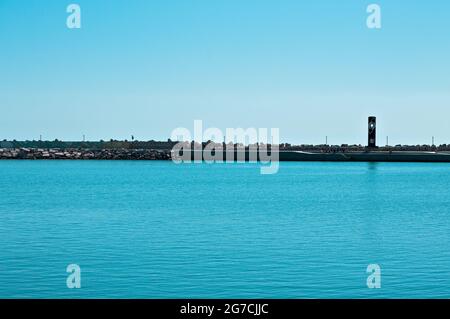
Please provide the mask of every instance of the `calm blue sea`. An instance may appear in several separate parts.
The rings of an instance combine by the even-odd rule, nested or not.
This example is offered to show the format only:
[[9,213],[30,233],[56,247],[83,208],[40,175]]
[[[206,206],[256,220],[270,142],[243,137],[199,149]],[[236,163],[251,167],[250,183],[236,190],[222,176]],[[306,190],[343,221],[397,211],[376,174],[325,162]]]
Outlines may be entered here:
[[[0,297],[77,298],[229,298],[263,297],[278,298],[364,298],[450,297],[450,164],[364,163],[282,163],[278,175],[259,175],[259,165],[248,163],[218,164],[174,164],[170,162],[147,161],[0,161]],[[68,289],[66,285],[66,266],[74,263],[81,267],[81,289]],[[368,289],[366,268],[370,264],[379,264],[382,272],[381,289]]]

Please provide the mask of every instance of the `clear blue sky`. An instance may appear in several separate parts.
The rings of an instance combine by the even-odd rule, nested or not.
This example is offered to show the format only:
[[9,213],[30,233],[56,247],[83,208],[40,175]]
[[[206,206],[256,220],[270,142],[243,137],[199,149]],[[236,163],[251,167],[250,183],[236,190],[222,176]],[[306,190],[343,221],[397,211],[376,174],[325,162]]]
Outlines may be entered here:
[[[379,143],[384,144],[385,136],[389,134],[391,143],[430,143],[433,134],[437,143],[450,143],[450,2],[442,0],[393,1],[329,0],[300,1],[296,0],[67,0],[0,0],[0,139],[37,139],[41,133],[45,139],[80,140],[84,133],[89,140],[130,138],[131,133],[138,139],[167,139],[173,129],[180,126],[192,128],[194,119],[202,119],[206,127],[279,127],[282,141],[294,143],[323,143],[327,134],[331,143],[366,143],[367,115],[378,116]],[[366,6],[371,3],[380,4],[382,9],[382,30],[371,30],[366,27]],[[66,27],[66,6],[77,2],[81,7],[82,29],[72,31]]]

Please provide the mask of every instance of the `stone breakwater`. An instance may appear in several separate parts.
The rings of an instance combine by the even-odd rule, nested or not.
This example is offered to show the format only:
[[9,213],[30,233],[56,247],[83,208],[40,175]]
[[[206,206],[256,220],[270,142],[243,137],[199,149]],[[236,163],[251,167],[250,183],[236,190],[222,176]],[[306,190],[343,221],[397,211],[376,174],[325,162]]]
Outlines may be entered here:
[[0,148],[0,159],[27,159],[31,160],[48,159],[56,159],[65,160],[75,159],[84,160],[171,160],[171,155],[169,150],[137,149],[133,150],[127,149],[108,149],[98,150],[76,149],[36,149],[28,148],[10,149]]

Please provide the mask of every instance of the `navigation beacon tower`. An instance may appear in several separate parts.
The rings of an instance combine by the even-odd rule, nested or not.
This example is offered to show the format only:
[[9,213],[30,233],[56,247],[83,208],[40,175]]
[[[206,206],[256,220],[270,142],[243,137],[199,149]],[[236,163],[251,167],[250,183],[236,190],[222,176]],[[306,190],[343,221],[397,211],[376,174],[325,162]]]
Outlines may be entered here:
[[368,147],[371,148],[375,148],[376,146],[376,117],[372,116],[371,115],[368,119]]

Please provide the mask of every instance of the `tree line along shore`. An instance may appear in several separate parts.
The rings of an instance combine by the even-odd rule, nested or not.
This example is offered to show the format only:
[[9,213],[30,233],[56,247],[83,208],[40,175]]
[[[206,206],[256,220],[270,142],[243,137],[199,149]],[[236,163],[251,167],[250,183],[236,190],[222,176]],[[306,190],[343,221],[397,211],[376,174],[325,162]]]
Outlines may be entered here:
[[[28,149],[81,150],[97,151],[100,150],[157,150],[170,151],[179,142],[170,140],[164,141],[129,141],[125,140],[93,141],[62,141],[58,140],[50,141],[15,141],[17,140],[10,141],[4,140],[0,142],[0,149]],[[342,144],[340,145],[315,145],[307,144],[297,145],[286,143],[281,143],[278,150],[293,151],[321,152],[360,152],[368,150],[366,146]],[[387,151],[415,151],[419,152],[450,151],[450,144],[443,144],[441,145],[406,145],[382,146],[370,150]],[[206,146],[210,141],[202,143],[188,142],[183,142],[187,145],[191,144],[192,148],[197,147]],[[222,144],[223,148],[242,146],[241,144],[233,144],[215,143],[219,146]]]

